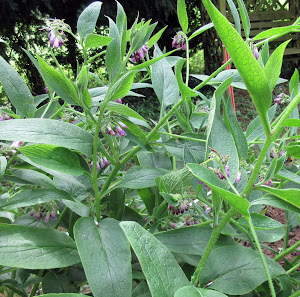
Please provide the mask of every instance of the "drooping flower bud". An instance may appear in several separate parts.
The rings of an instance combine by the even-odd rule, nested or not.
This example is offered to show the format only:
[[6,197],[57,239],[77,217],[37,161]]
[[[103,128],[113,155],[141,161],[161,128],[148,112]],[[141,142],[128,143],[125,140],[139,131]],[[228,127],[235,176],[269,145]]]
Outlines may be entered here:
[[186,41],[183,35],[183,32],[178,32],[173,38],[172,43],[172,47],[175,48],[179,49],[186,50]]
[[30,216],[34,216],[35,212],[35,210],[33,209],[31,209],[30,214]]
[[121,98],[114,100],[114,102],[121,104],[122,104],[122,98]]
[[47,86],[45,87],[45,91],[48,95],[49,91],[49,90]]
[[103,159],[100,159],[100,167],[103,168],[105,167],[105,163],[104,165]]
[[115,133],[109,125],[107,127],[107,131],[109,132],[106,132],[110,135],[114,136],[115,134]]
[[128,129],[127,125],[122,122],[118,122],[121,127],[125,129]]
[[228,165],[226,165],[225,168],[225,172],[228,177],[229,179],[230,177],[230,172],[229,174],[230,170]]
[[145,56],[148,52],[148,47],[147,43],[144,45],[138,50],[131,55],[131,59],[133,63],[136,63],[143,60],[145,57]]
[[259,52],[257,48],[258,47],[254,47],[253,52],[253,54],[256,60],[258,60],[259,56]]
[[116,127],[116,132],[118,137],[126,136],[128,134],[119,126]]
[[45,217],[44,222],[47,223],[50,221],[50,214],[48,211]]
[[177,226],[173,223],[171,222],[169,223],[172,228],[175,228]]
[[283,102],[282,101],[283,93],[279,94],[278,94],[276,98],[274,100],[275,103],[279,105]]
[[103,159],[105,166],[108,166],[109,164],[109,162],[105,156]]
[[42,211],[41,213],[40,211],[36,213],[36,219],[39,220],[43,217]]
[[236,178],[235,183],[238,184],[240,182],[241,178],[241,172],[239,171]]
[[57,220],[57,218],[55,210],[54,210],[52,211],[51,211],[50,215],[53,220]]

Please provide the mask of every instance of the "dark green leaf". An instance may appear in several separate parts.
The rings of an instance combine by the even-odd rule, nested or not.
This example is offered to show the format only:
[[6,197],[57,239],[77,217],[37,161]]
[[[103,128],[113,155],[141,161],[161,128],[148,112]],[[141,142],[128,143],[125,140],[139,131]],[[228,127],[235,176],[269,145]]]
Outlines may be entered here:
[[111,190],[109,198],[110,216],[112,218],[120,221],[122,218],[124,210],[125,204],[125,195],[123,189],[116,189],[112,191]]

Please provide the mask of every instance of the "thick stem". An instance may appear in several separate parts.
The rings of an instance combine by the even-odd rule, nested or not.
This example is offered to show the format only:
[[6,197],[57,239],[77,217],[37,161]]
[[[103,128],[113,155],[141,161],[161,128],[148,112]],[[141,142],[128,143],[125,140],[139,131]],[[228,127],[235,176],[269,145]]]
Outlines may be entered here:
[[274,258],[274,259],[272,260],[277,261],[281,259],[295,250],[296,250],[297,247],[300,246],[300,241],[296,242],[295,244],[283,251],[275,257]]
[[235,208],[231,208],[225,216],[220,222],[217,228],[213,230],[213,232],[207,245],[203,255],[197,267],[193,276],[192,277],[192,282],[195,287],[199,282],[201,273],[210,254],[211,253],[214,246],[219,237],[221,232],[226,225],[235,214],[236,212]]

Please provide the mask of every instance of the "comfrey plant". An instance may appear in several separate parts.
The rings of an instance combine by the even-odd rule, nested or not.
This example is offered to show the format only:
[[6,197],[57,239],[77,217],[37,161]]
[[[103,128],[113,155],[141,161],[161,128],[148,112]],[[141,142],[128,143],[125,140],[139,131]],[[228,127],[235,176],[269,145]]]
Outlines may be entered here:
[[[43,95],[33,96],[24,81],[6,61],[0,57],[0,80],[13,108],[1,108],[0,129],[1,148],[0,175],[2,181],[0,201],[0,287],[7,296],[81,296],[85,294],[101,297],[152,296],[156,297],[217,296],[299,296],[299,255],[292,260],[286,258],[300,246],[300,241],[288,247],[289,232],[298,224],[300,208],[299,169],[295,160],[300,157],[298,105],[300,101],[298,70],[294,72],[289,85],[290,94],[283,95],[272,101],[272,92],[279,79],[284,50],[289,41],[283,43],[269,56],[268,41],[300,29],[297,23],[292,26],[270,29],[245,42],[234,28],[209,0],[202,0],[213,22],[189,35],[187,14],[184,0],[178,0],[178,18],[182,29],[172,40],[174,51],[163,53],[156,44],[165,29],[153,34],[156,24],[137,20],[128,30],[126,14],[118,2],[116,22],[109,18],[109,36],[95,35],[94,30],[102,2],[94,2],[83,11],[77,22],[77,33],[72,32],[70,27],[59,20],[49,20],[45,28],[49,34],[51,58],[57,65],[53,67],[37,55],[27,53],[44,80],[47,92]],[[203,81],[192,90],[189,86],[189,40],[214,26],[232,59],[209,76],[192,74]],[[248,125],[246,132],[241,129],[231,101],[225,93],[229,86],[241,87],[249,91],[259,116]],[[148,121],[125,104],[127,95],[140,96],[135,90],[147,87],[153,88],[161,108],[159,121]],[[82,52],[83,61],[74,80],[69,79],[55,58],[56,48],[63,45],[66,37],[75,39]],[[90,88],[91,64],[104,56],[108,79],[107,85]],[[264,208],[270,206],[284,209],[287,221],[285,226],[265,215]],[[207,98],[199,91],[210,82],[216,88],[212,98]],[[245,33],[250,31],[247,12],[239,0]],[[269,248],[267,244],[281,239],[285,242],[279,251]],[[275,117],[276,107],[283,102],[285,107],[281,114]],[[262,248],[269,249],[274,255],[273,259],[263,254]],[[90,48],[100,49],[96,55],[90,56]],[[224,70],[231,63],[235,64],[236,70]],[[191,99],[198,96],[198,103],[196,107]],[[171,56],[175,51],[187,57]],[[239,15],[235,13],[236,23],[240,24]],[[184,68],[186,79],[181,78]],[[175,135],[174,130],[184,132]]]

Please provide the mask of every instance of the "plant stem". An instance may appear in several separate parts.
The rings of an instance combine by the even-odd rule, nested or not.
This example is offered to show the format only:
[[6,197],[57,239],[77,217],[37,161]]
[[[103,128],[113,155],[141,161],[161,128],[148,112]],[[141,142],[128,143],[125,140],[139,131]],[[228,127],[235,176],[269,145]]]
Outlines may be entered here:
[[192,282],[194,286],[197,286],[199,282],[201,273],[210,254],[216,242],[219,237],[221,232],[226,225],[235,214],[236,210],[232,207],[225,216],[220,222],[218,226],[214,229],[203,255],[192,277]]
[[[40,283],[36,283],[33,288],[31,292],[30,297],[31,297],[35,296],[36,292],[38,289]],[[42,277],[44,273],[44,269],[40,269],[38,276],[38,277]]]
[[65,102],[64,103],[49,119],[53,119],[56,115],[60,114],[68,104],[69,103]]
[[204,139],[199,139],[185,136],[179,135],[174,134],[161,131],[158,131],[159,134],[166,135],[176,138],[189,140],[194,141],[202,142],[204,143],[207,141]]
[[187,36],[185,36],[186,48],[186,62],[187,66],[186,67],[186,84],[188,87],[189,77],[189,42]]
[[272,280],[265,257],[263,253],[255,230],[252,221],[251,216],[249,216],[248,220],[249,226],[253,236],[255,242],[261,259],[267,276],[268,282],[272,297],[276,297],[276,295],[274,287]]
[[294,266],[290,269],[287,271],[287,275],[288,274],[294,271],[300,267],[300,261],[298,264]]
[[296,242],[295,244],[283,251],[275,257],[274,258],[273,260],[275,261],[279,261],[277,260],[281,259],[287,255],[292,252],[299,246],[300,246],[300,241]]

